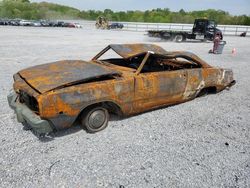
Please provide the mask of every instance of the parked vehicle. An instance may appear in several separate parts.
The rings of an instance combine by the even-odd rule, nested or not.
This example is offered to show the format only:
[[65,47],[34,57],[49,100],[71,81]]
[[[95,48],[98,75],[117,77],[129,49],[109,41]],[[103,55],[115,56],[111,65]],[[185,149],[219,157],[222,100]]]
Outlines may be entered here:
[[78,28],[82,28],[82,26],[78,23],[69,23],[62,21],[58,21],[40,20],[30,20],[12,19],[0,19],[0,25],[4,25],[19,26],[26,26],[43,27],[63,27]]
[[199,40],[204,41],[208,40],[213,41],[214,38],[216,33],[220,33],[222,41],[223,37],[221,30],[218,29],[216,24],[215,21],[206,19],[196,19],[193,26],[192,32],[181,31],[169,30],[150,30],[148,31],[148,35],[151,37],[156,37],[168,40],[172,40],[178,42],[182,42],[186,40],[187,39]]
[[62,21],[58,21],[57,23],[57,27],[64,27],[65,23]]
[[20,21],[22,20],[18,19],[13,19],[15,20],[10,20],[9,23],[9,25],[16,26],[20,26]]
[[58,22],[56,21],[52,21],[48,22],[49,26],[52,27],[57,27],[58,26]]
[[9,20],[5,19],[0,19],[0,25],[8,25],[9,24]]
[[78,23],[64,23],[64,27],[75,28],[81,28],[81,25]]
[[2,19],[0,19],[0,25],[5,25],[5,21]]
[[74,28],[76,26],[72,23],[66,23],[65,22],[64,27]]
[[125,26],[123,24],[119,23],[113,23],[109,25],[108,28],[111,29],[121,29]]
[[[56,130],[67,128],[72,126],[73,122],[79,120],[88,131],[92,133],[102,130],[107,127],[109,119],[109,113],[115,113],[126,116],[143,112],[164,106],[175,104],[191,100],[205,92],[218,92],[226,88],[231,86],[235,83],[232,70],[215,67],[208,64],[193,53],[180,51],[174,52],[169,52],[158,46],[149,44],[113,44],[108,46],[94,57],[91,61],[73,60],[65,60],[36,66],[22,70],[14,75],[14,91],[9,94],[8,98],[9,106],[15,110],[19,122],[26,123],[39,134],[47,133]],[[116,52],[122,58],[99,59],[109,50]]]
[[41,27],[42,25],[40,21],[34,21],[33,23],[32,21],[32,26],[37,27]]
[[76,29],[77,28],[82,28],[82,26],[78,23],[74,23]]
[[40,20],[41,26],[44,27],[49,27],[50,25],[48,20]]
[[32,21],[24,20],[22,20],[18,23],[20,23],[20,26],[32,26],[33,25]]

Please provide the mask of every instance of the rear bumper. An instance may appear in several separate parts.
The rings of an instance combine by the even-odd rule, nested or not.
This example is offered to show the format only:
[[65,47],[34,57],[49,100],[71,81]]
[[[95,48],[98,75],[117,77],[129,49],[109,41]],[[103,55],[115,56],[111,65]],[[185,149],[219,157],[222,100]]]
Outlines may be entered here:
[[7,97],[9,105],[15,112],[16,113],[18,122],[25,123],[26,123],[35,131],[40,134],[43,133],[48,133],[53,131],[53,129],[49,122],[49,121],[41,119],[40,116],[39,116],[29,109],[26,105],[21,103],[17,100],[18,98],[17,94],[16,93],[12,91]]

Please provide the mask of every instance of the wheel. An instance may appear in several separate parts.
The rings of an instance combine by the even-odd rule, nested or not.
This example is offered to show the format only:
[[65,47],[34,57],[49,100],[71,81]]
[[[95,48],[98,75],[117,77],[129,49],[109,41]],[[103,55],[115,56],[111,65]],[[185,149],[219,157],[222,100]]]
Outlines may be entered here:
[[205,38],[201,40],[203,41],[201,42],[207,42],[207,38]]
[[108,124],[109,118],[109,114],[107,109],[103,107],[95,107],[91,109],[86,111],[87,112],[83,114],[81,118],[81,124],[86,128],[88,132],[93,133],[100,131],[106,128]]
[[184,36],[180,34],[179,34],[175,36],[175,40],[176,42],[180,42],[184,41]]

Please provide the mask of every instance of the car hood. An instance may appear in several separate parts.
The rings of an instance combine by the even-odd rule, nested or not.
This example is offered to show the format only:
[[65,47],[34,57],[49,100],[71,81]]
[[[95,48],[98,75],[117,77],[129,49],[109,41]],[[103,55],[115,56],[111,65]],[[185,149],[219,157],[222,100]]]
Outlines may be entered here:
[[101,76],[116,75],[120,73],[116,71],[102,65],[92,62],[88,62],[76,60],[66,60],[64,61],[59,61],[51,63],[45,64],[40,65],[32,67],[19,71],[18,73],[21,77],[23,79],[34,89],[40,93],[43,93],[55,89],[68,86],[82,83],[98,78],[103,77]]

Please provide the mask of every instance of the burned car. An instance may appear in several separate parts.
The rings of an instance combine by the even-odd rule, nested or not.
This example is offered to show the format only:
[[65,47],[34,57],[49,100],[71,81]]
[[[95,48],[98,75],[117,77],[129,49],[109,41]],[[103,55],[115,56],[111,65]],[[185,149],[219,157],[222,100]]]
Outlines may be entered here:
[[[87,131],[93,133],[102,130],[107,127],[110,113],[115,113],[119,115],[128,116],[164,106],[175,104],[191,100],[205,91],[209,91],[218,92],[226,88],[231,86],[235,83],[232,70],[213,67],[208,64],[193,53],[181,51],[169,52],[156,45],[148,44],[111,44],[95,56],[91,61],[73,60],[65,60],[36,66],[22,70],[14,75],[14,91],[8,95],[8,100],[10,107],[14,109],[17,115],[18,121],[28,124],[39,134],[52,132],[52,131],[71,127],[74,122],[78,120],[85,127]],[[111,58],[100,58],[105,55],[107,51],[113,51],[119,57]]]

